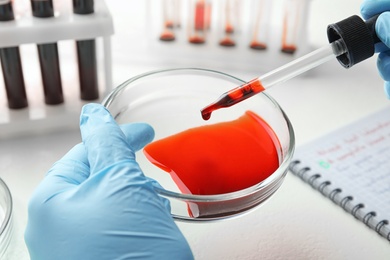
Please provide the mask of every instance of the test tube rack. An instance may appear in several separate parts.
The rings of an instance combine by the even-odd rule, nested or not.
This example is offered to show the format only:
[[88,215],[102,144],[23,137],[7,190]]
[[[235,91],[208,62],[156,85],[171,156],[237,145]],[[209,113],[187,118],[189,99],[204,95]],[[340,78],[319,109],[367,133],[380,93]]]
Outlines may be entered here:
[[[28,107],[20,109],[12,109],[8,108],[2,72],[0,69],[0,139],[25,135],[39,134],[62,130],[77,129],[79,124],[79,117],[82,106],[88,102],[98,102],[112,90],[112,76],[111,37],[114,32],[114,28],[112,18],[104,0],[95,0],[95,13],[86,15],[78,15],[73,13],[71,0],[54,0],[55,17],[41,19],[32,16],[29,0],[14,1],[15,20],[0,23],[0,48],[19,46],[26,90],[28,102]],[[55,105],[47,105],[44,101],[43,88],[36,44],[50,43],[57,42],[58,46],[64,103]],[[98,82],[100,95],[99,100],[91,101],[80,100],[79,78],[77,65],[76,40],[87,40],[96,39]]]
[[[158,0],[148,0],[145,7],[148,13],[146,23],[146,35],[150,50],[155,57],[166,62],[178,63],[193,66],[211,67],[218,69],[239,69],[247,71],[255,71],[256,73],[267,72],[309,52],[310,48],[307,35],[307,27],[309,15],[309,5],[311,0]],[[202,2],[210,4],[210,25],[207,29],[204,43],[193,44],[189,42],[189,35],[196,12],[195,2]],[[238,4],[236,12],[237,18],[236,30],[234,32],[235,42],[234,46],[229,45],[223,46],[219,44],[225,29],[223,23],[226,22],[226,4],[230,1],[230,6],[234,1]],[[291,7],[296,8],[296,12],[291,13],[296,24],[290,30],[294,35],[295,39],[296,51],[290,53],[282,52],[281,49],[283,34],[287,34],[284,28],[288,22],[286,18],[286,12],[291,11]],[[179,26],[170,29],[174,34],[174,40],[160,40],[161,35],[167,25],[166,16],[168,4],[172,5],[174,1],[181,2],[177,8],[175,17]],[[254,33],[254,19],[262,19],[262,29],[267,30],[266,40],[267,48],[251,49],[249,45]],[[259,13],[259,4],[264,5],[261,13]]]

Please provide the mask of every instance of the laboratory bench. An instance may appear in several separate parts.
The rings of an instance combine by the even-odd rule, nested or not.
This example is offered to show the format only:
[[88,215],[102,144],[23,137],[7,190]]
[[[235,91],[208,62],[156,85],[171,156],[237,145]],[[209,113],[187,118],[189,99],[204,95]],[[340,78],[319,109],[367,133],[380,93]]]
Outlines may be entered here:
[[[298,259],[390,259],[390,246],[389,241],[380,236],[293,174],[288,173],[280,189],[264,205],[239,217],[218,222],[200,223],[177,222],[192,248],[196,259]],[[276,99],[291,121],[294,128],[297,147],[328,132],[371,113],[388,105],[390,101],[386,99],[383,89],[383,82],[377,73],[375,57],[346,70],[339,65],[336,59],[300,76],[267,90],[267,93]],[[13,236],[5,259],[14,260],[29,259],[23,236],[27,221],[27,210],[29,198],[52,164],[59,159],[72,147],[81,141],[77,127],[61,130],[0,139],[0,176],[8,185],[13,197]],[[131,77],[147,71],[182,65],[162,62],[149,57],[145,59],[149,51],[141,52],[147,45],[133,41],[143,36],[141,21],[144,14],[138,10],[141,1],[132,0],[128,1],[106,1],[114,20],[115,32],[112,38],[112,71],[113,85],[116,86]],[[313,20],[309,27],[310,39],[314,47],[325,43],[325,31],[318,30],[328,24],[355,13],[359,13],[359,1],[353,0],[344,1],[334,0],[324,1],[312,0],[311,13]],[[228,73],[246,81],[260,75],[255,70],[242,70],[226,67],[215,66],[210,68]],[[330,7],[334,5],[340,6],[336,11]],[[183,64],[189,68],[193,64]],[[78,117],[74,117],[77,126]]]

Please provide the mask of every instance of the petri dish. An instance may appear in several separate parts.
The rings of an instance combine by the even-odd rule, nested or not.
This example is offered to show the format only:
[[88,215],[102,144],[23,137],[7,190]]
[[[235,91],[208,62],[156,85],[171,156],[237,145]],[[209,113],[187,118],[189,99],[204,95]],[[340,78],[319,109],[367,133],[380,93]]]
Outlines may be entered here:
[[236,119],[249,110],[262,117],[265,122],[271,127],[279,142],[277,149],[279,166],[269,177],[254,185],[241,190],[221,194],[203,195],[184,193],[180,190],[169,174],[151,163],[142,151],[136,153],[137,161],[146,176],[156,180],[163,188],[155,188],[159,195],[169,200],[171,208],[171,214],[175,220],[200,222],[221,220],[239,216],[261,205],[271,197],[282,184],[292,157],[295,145],[294,131],[287,116],[275,100],[264,92],[228,108],[215,111],[209,120],[202,120],[200,109],[213,102],[223,93],[246,82],[235,77],[222,72],[198,68],[177,68],[150,72],[132,78],[115,88],[102,102],[119,124],[135,122],[144,122],[150,124],[155,130],[155,141],[192,128]]
[[4,256],[7,250],[11,240],[12,234],[12,216],[13,208],[12,197],[9,189],[5,182],[0,178],[0,260]]

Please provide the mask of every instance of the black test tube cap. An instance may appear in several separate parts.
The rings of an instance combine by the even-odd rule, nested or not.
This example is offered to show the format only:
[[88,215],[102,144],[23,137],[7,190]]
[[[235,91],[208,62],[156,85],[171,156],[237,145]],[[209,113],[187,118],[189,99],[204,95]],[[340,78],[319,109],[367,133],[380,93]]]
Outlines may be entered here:
[[[25,88],[24,79],[21,62],[19,47],[8,47],[0,49],[0,56],[3,74],[8,102],[8,107],[12,109],[17,109],[27,107],[28,105],[27,97]],[[7,1],[3,4],[0,4],[0,21],[4,22],[14,20],[14,15],[11,1]]]
[[[96,44],[94,39],[90,39],[88,40],[80,40],[76,42],[80,83],[80,95],[82,100],[95,100],[99,98],[96,57]],[[94,0],[73,0],[73,12],[76,14],[85,15],[94,13]]]
[[375,24],[379,14],[365,21],[357,15],[354,15],[339,22],[328,25],[327,30],[328,39],[330,43],[340,39],[343,41],[347,49],[347,52],[336,57],[342,66],[349,68],[358,63],[374,55],[375,51],[375,44],[380,41],[375,32]]
[[81,15],[94,13],[94,0],[73,0],[73,12],[77,14],[83,14]]
[[[38,49],[43,85],[44,89],[45,101],[46,104],[53,105],[60,104],[64,102],[61,79],[58,51],[57,43],[48,43],[46,44],[38,44]],[[43,18],[48,18],[54,16],[54,9],[52,0],[31,0],[32,11],[34,17]]]
[[7,0],[4,4],[0,4],[0,21],[9,21],[14,20],[14,15],[12,5],[10,0],[7,3]]
[[45,18],[54,16],[54,11],[53,4],[52,0],[31,0],[32,10],[34,18],[35,17]]

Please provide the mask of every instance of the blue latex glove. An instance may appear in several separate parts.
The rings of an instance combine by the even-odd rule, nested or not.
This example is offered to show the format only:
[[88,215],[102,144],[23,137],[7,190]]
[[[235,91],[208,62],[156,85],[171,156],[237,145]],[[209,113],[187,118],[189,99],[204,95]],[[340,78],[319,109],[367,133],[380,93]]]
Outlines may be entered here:
[[367,19],[371,17],[376,14],[381,13],[377,20],[375,28],[378,38],[384,43],[377,44],[376,51],[379,52],[377,64],[379,72],[384,81],[385,81],[384,86],[386,95],[390,99],[390,40],[390,11],[390,0],[364,0],[361,6],[361,13],[363,18]]
[[155,131],[147,124],[130,124],[119,127],[106,109],[99,104],[88,104],[83,107],[80,120],[80,126],[83,143],[77,145],[51,168],[32,196],[28,210],[28,222],[25,234],[25,240],[32,260],[54,260],[147,259],[193,259],[189,245],[171,217],[167,201],[158,196],[153,187],[156,183],[145,177],[136,161],[134,152],[152,140]]

